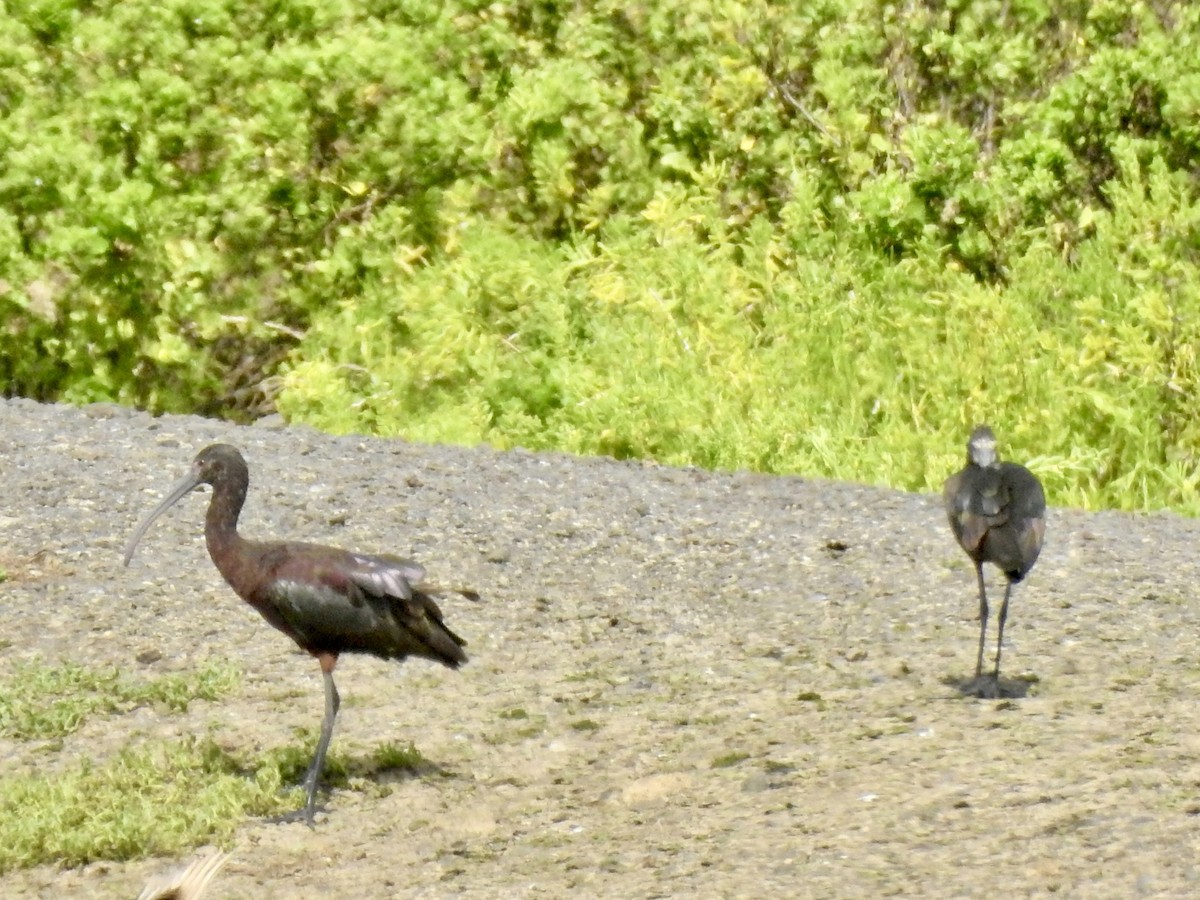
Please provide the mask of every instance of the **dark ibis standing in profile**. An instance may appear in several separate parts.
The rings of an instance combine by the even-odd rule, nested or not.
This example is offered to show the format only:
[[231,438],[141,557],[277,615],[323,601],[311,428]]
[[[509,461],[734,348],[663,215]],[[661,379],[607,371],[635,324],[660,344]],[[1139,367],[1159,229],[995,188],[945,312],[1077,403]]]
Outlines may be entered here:
[[[212,495],[206,515],[205,539],[210,556],[227,583],[272,625],[317,659],[324,677],[325,713],[316,751],[304,783],[306,790],[305,821],[313,824],[317,788],[340,702],[332,674],[341,653],[352,652],[399,660],[415,655],[455,668],[466,662],[465,641],[447,627],[433,596],[449,592],[422,583],[426,570],[415,562],[389,555],[366,555],[310,543],[253,541],[240,536],[236,527],[249,487],[248,467],[239,450],[229,444],[214,444],[198,453],[190,470],[139,526],[126,547],[124,561],[127,566],[139,540],[160,515],[200,484],[212,485]],[[453,589],[471,599],[478,599],[472,591]]]
[[1023,579],[1038,558],[1044,538],[1046,505],[1042,484],[1028,469],[1018,464],[1000,461],[996,451],[996,437],[987,425],[975,427],[969,439],[967,466],[945,481],[943,496],[950,524],[956,539],[975,564],[980,604],[980,634],[975,676],[977,685],[981,676],[989,610],[983,573],[983,562],[992,562],[1004,572],[1007,582],[1003,601],[999,612],[997,648],[991,684],[985,689],[988,695],[998,696],[1002,643],[1012,586]]

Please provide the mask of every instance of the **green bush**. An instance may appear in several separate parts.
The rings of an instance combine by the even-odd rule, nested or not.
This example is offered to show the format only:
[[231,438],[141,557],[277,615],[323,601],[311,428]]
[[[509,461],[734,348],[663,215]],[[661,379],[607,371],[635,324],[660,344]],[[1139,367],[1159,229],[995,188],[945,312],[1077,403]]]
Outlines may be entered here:
[[211,0],[107,3],[61,1],[14,4],[0,19],[0,375],[4,392],[77,402],[110,398],[152,409],[253,415],[276,406],[290,418],[331,429],[659,458],[667,462],[809,473],[930,489],[958,464],[970,425],[988,418],[1013,457],[1035,460],[1055,502],[1200,511],[1196,495],[1197,187],[1193,173],[1200,146],[1200,9],[1185,3],[890,4],[874,0],[604,4],[294,0],[264,5]]

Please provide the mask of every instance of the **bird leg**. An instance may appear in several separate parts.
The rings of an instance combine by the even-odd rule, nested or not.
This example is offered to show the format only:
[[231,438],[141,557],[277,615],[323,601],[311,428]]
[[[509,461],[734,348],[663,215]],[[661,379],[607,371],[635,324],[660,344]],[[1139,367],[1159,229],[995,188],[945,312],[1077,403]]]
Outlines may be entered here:
[[996,656],[995,660],[994,677],[998,684],[999,678],[1003,635],[1009,604],[1009,599],[1012,587],[1011,579],[1007,584],[1003,600],[998,619],[998,635]]
[[978,679],[981,675],[983,658],[985,645],[986,629],[989,611],[986,595],[986,590],[982,566],[981,562],[975,562],[977,576],[980,607],[979,615],[980,623],[980,630],[975,677]]
[[337,655],[326,653],[318,654],[318,660],[322,669],[325,691],[325,714],[316,751],[305,778],[306,802],[304,813],[305,820],[311,825],[314,818],[317,788],[328,748],[332,735],[335,719],[340,706],[340,698],[333,679],[333,671],[337,661]]

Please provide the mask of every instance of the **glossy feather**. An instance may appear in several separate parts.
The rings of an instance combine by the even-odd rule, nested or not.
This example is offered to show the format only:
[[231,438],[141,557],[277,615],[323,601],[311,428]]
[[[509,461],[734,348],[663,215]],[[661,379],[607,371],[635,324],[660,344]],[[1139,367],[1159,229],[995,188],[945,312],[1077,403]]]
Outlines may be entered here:
[[454,667],[468,661],[462,649],[466,642],[446,626],[441,610],[420,584],[425,571],[419,565],[394,557],[368,556],[307,544],[269,544],[262,558],[264,573],[270,573],[251,593],[249,601],[257,607],[273,608],[286,631],[308,652],[359,652],[399,661],[413,654]]
[[[306,779],[307,795],[304,816],[312,824],[316,790],[340,701],[332,675],[340,653],[351,652],[398,660],[416,655],[455,668],[466,662],[465,641],[450,629],[432,595],[445,592],[424,583],[425,569],[413,561],[394,556],[364,554],[310,543],[250,541],[238,534],[237,524],[249,487],[248,467],[237,448],[219,443],[206,448],[197,455],[190,470],[140,524],[126,547],[124,559],[127,566],[140,539],[158,517],[198,485],[209,483],[214,490],[206,513],[205,540],[211,558],[228,584],[270,624],[287,635],[320,662],[325,688],[325,715],[317,748]],[[474,591],[454,589],[470,599],[478,599]]]
[[1044,538],[1046,506],[1044,492],[1038,479],[1024,466],[999,460],[995,452],[996,440],[990,428],[979,425],[968,440],[968,460],[966,466],[945,481],[943,499],[949,523],[957,541],[975,564],[980,608],[980,633],[975,677],[981,676],[984,646],[989,610],[982,566],[985,562],[994,564],[1004,572],[1007,582],[1000,611],[995,665],[991,690],[998,692],[1003,637],[1012,587],[1026,576],[1039,556]]
[[952,530],[963,549],[972,559],[997,565],[1014,581],[1020,581],[1032,567],[1040,553],[1045,527],[1045,498],[1040,482],[1022,465],[1005,462],[993,469],[970,464],[947,480],[944,489],[944,501]]
[[138,896],[138,900],[198,900],[202,897],[211,881],[229,859],[229,853],[218,852],[206,857],[201,857],[186,867],[166,876],[152,879]]

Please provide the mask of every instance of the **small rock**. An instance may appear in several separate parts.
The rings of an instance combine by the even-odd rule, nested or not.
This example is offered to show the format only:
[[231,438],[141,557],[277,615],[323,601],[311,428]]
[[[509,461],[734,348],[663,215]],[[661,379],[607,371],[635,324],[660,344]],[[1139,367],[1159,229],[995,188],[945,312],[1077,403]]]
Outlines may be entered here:
[[133,411],[116,403],[106,402],[96,402],[83,407],[83,413],[90,418],[96,419],[129,418]]
[[488,548],[485,552],[485,559],[489,562],[500,564],[506,563],[510,561],[512,553],[511,545],[505,544],[504,545],[496,544]]
[[647,776],[632,782],[621,791],[620,798],[624,805],[633,808],[639,808],[664,804],[674,797],[694,786],[695,778],[688,774],[679,772]]

